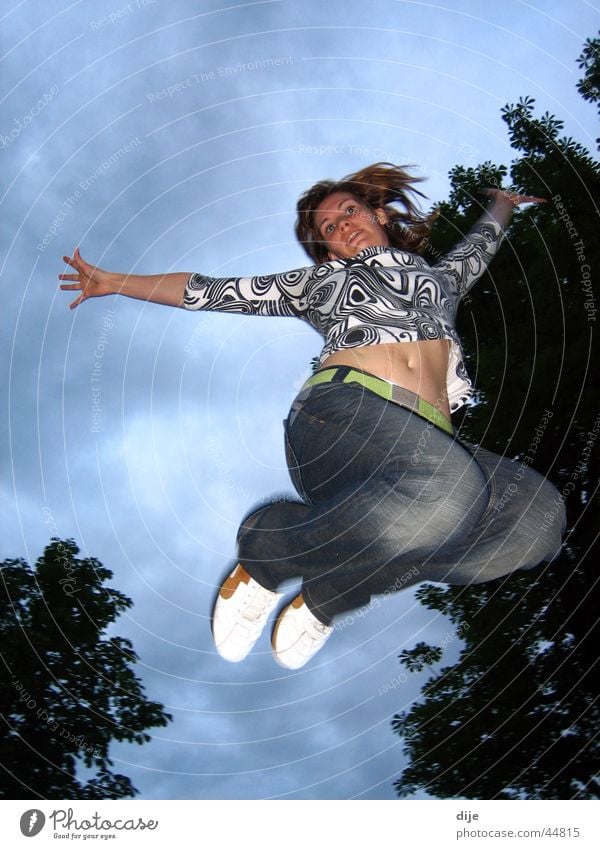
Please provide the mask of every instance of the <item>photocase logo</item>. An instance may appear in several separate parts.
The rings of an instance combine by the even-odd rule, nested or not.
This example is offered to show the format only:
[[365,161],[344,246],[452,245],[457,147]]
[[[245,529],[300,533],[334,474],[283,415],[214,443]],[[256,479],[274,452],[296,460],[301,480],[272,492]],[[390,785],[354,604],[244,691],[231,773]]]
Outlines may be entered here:
[[22,814],[20,821],[20,828],[23,835],[28,837],[32,837],[38,835],[45,825],[45,815],[40,809],[30,809]]

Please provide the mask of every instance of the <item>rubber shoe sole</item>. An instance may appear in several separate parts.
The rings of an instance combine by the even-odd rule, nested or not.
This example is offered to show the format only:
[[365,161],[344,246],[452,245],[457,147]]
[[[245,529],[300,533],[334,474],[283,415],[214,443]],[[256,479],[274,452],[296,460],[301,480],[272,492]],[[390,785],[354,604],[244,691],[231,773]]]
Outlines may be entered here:
[[282,666],[289,669],[298,669],[305,665],[322,647],[333,631],[333,628],[322,623],[311,613],[301,594],[281,611],[275,623],[271,639],[274,658]]
[[212,622],[212,632],[217,652],[225,659],[231,662],[239,662],[248,655],[263,631],[270,614],[282,596],[263,587],[250,576],[239,563],[221,586],[213,609]]

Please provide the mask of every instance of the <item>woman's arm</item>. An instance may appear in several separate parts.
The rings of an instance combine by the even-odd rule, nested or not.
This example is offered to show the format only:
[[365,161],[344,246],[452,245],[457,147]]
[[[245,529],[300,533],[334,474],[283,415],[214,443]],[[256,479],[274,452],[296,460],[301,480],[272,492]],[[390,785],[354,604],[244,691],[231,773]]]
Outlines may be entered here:
[[545,199],[522,195],[502,189],[487,188],[480,191],[492,199],[492,202],[465,237],[457,244],[439,261],[435,264],[435,268],[444,273],[460,296],[465,295],[474,284],[483,274],[496,254],[504,236],[504,232],[516,207],[522,204],[545,202]]
[[308,305],[305,294],[307,283],[311,280],[315,267],[311,266],[277,274],[248,277],[227,277],[215,278],[200,274],[192,274],[185,287],[183,305],[185,309],[240,313],[248,315],[279,316],[304,316]]
[[60,285],[62,291],[80,291],[79,296],[68,306],[71,310],[87,299],[112,294],[120,294],[132,298],[175,307],[183,306],[184,293],[190,274],[185,272],[179,272],[160,275],[138,275],[109,272],[86,262],[81,256],[77,247],[72,257],[63,256],[63,260],[75,270],[75,274],[60,274],[58,279],[76,282]]
[[58,279],[76,282],[60,285],[61,290],[80,291],[79,296],[70,305],[71,309],[76,308],[84,299],[112,294],[119,294],[145,301],[192,310],[207,310],[260,315],[287,316],[303,315],[306,309],[303,295],[307,283],[312,277],[314,266],[302,268],[282,273],[261,276],[214,278],[204,275],[181,272],[158,275],[137,275],[108,272],[85,262],[76,248],[72,258],[63,256],[64,261],[76,270],[77,274],[61,274]]

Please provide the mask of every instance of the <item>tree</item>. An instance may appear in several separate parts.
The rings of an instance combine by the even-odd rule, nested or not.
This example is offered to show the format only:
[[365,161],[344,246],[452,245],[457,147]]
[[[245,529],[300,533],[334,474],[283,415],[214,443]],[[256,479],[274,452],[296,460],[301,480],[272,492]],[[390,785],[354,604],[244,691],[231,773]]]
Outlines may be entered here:
[[[458,662],[438,669],[423,686],[420,701],[392,719],[393,730],[401,735],[410,762],[394,786],[401,797],[422,789],[439,798],[596,798],[600,796],[598,727],[600,719],[598,660],[600,643],[598,558],[600,393],[597,379],[599,306],[592,286],[600,263],[597,234],[600,193],[600,165],[579,143],[561,136],[562,122],[548,113],[536,119],[533,98],[524,98],[502,110],[513,148],[520,154],[509,168],[488,163],[471,168],[457,167],[451,172],[452,190],[436,232],[436,249],[443,250],[456,240],[456,222],[463,230],[479,212],[478,185],[497,185],[508,174],[515,189],[550,200],[515,214],[503,251],[469,297],[461,316],[461,329],[472,370],[476,362],[480,404],[468,410],[460,429],[465,438],[534,465],[555,482],[568,511],[568,531],[562,555],[552,564],[473,587],[421,587],[417,593],[424,606],[448,615],[464,642]],[[588,41],[579,61],[587,76],[580,83],[588,100],[598,100],[598,39]],[[439,662],[441,650],[421,643],[399,656],[403,666],[416,671]],[[541,417],[549,411],[548,425],[540,428]]]
[[[0,695],[2,723],[0,735],[0,798],[35,798],[90,799],[131,797],[137,793],[129,778],[112,772],[108,746],[112,740],[145,743],[151,739],[145,729],[165,725],[172,719],[159,703],[146,699],[143,686],[131,667],[138,659],[129,640],[105,635],[106,629],[133,601],[105,584],[113,574],[94,558],[77,559],[79,550],[73,540],[52,539],[33,569],[22,559],[6,560],[0,567],[0,650],[4,684]],[[84,766],[94,776],[85,781],[77,779],[77,768]]]
[[[600,36],[593,39],[587,39],[583,49],[577,61],[578,67],[584,71],[584,76],[578,81],[577,88],[578,92],[582,95],[583,99],[598,104],[598,109],[600,114]],[[597,143],[600,148],[600,139],[596,139]]]

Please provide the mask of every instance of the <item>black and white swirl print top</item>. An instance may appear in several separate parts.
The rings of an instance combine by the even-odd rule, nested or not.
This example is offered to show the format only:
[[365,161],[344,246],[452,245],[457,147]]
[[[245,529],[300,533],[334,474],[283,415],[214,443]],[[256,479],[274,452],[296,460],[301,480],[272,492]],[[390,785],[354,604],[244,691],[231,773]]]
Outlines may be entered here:
[[183,305],[188,310],[211,310],[269,316],[292,316],[307,320],[326,340],[319,359],[322,363],[333,351],[376,344],[444,339],[451,341],[447,381],[448,400],[453,411],[463,405],[473,393],[473,387],[466,373],[460,341],[455,328],[455,317],[459,301],[484,272],[499,247],[503,234],[502,227],[485,212],[466,237],[433,266],[422,257],[408,251],[386,247],[368,247],[349,259],[330,261],[317,265],[265,276],[212,278],[201,274],[191,274],[185,290]]

